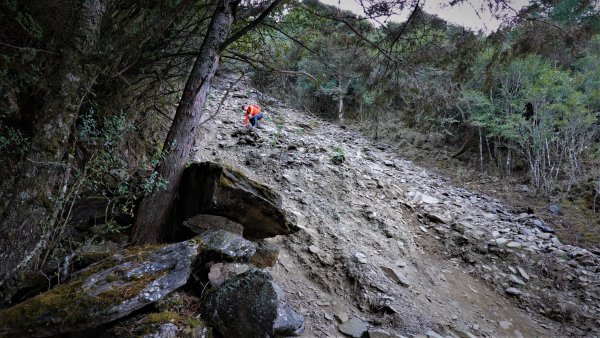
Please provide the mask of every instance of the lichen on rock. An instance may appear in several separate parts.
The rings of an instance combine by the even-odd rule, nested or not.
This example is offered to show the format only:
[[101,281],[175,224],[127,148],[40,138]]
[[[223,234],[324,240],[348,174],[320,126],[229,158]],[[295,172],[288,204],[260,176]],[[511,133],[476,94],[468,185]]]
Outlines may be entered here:
[[114,255],[79,272],[67,283],[0,312],[0,336],[49,336],[63,333],[79,331],[100,325],[125,316],[136,310],[156,301],[185,284],[189,277],[193,263],[198,254],[200,244],[196,239],[170,245],[138,248]]

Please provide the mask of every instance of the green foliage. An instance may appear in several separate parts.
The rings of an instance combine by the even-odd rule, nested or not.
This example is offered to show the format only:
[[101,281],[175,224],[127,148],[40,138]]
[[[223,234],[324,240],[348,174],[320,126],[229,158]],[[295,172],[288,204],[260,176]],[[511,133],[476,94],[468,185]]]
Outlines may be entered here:
[[[595,124],[598,115],[590,105],[595,91],[585,90],[589,75],[580,76],[552,66],[538,56],[530,56],[524,59],[511,62],[502,73],[496,77],[497,85],[490,98],[475,90],[468,90],[463,93],[458,104],[462,110],[468,112],[469,120],[473,125],[483,127],[488,136],[505,143],[517,151],[528,163],[529,171],[533,185],[547,194],[555,190],[558,179],[568,179],[568,188],[577,181],[581,174],[582,154],[597,131]],[[524,116],[527,104],[531,106],[535,114],[532,120],[527,120]]]
[[344,162],[345,161],[345,157],[343,149],[339,146],[335,146],[333,150],[332,161],[335,164],[340,164]]
[[23,156],[27,154],[31,149],[30,140],[26,137],[18,130],[10,127],[5,128],[0,130],[0,153],[11,156],[9,155]]
[[[104,196],[109,202],[111,209],[110,215],[119,214],[133,216],[133,203],[139,198],[150,193],[155,189],[164,189],[168,183],[154,171],[145,177],[131,170],[128,165],[128,159],[123,155],[122,150],[126,141],[127,135],[133,132],[134,128],[122,114],[111,117],[103,117],[100,124],[95,117],[95,111],[91,108],[87,113],[81,116],[78,126],[79,139],[88,147],[94,150],[93,154],[86,164],[84,170],[78,175],[82,183],[82,190]],[[158,147],[147,164],[147,166],[153,168],[164,159],[166,153]],[[107,232],[117,232],[123,229],[112,219],[107,218],[104,227]]]

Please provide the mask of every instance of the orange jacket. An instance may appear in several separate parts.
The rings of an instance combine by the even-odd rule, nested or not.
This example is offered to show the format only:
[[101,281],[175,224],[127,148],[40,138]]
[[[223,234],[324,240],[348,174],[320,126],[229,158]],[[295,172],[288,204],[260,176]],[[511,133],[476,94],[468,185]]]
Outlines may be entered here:
[[246,109],[246,113],[244,121],[244,125],[247,125],[249,121],[249,118],[258,115],[261,111],[261,110],[260,106],[256,105],[248,105]]

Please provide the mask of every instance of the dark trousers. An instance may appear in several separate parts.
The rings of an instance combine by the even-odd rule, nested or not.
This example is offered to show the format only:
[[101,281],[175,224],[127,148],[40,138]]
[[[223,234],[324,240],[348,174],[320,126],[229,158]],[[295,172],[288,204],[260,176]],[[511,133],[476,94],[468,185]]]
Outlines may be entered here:
[[264,117],[262,113],[260,113],[256,115],[249,118],[249,121],[252,126],[255,127],[258,125],[259,120],[260,120]]

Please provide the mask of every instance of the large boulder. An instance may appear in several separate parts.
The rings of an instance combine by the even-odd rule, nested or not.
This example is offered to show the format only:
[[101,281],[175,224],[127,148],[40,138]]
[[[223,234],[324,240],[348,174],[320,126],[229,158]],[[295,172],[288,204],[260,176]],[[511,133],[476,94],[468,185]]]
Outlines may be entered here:
[[123,317],[149,304],[157,301],[182,286],[188,281],[194,261],[198,255],[201,245],[199,240],[190,240],[183,242],[164,246],[144,247],[133,249],[98,262],[75,274],[69,282],[12,307],[0,312],[0,336],[23,337],[41,337],[79,331],[97,326]]
[[221,287],[208,293],[202,306],[202,312],[206,320],[225,337],[272,337],[278,335],[299,335],[303,330],[303,317],[285,303],[282,290],[272,282],[272,277],[264,271],[256,269],[251,269],[226,281]]
[[246,239],[258,239],[291,233],[300,230],[282,207],[282,200],[280,195],[267,186],[249,178],[240,172],[228,167],[212,162],[192,163],[185,171],[179,193],[179,202],[176,208],[174,216],[178,219],[177,223],[181,224],[192,217],[202,214],[221,216],[240,224],[244,227],[243,234]]

